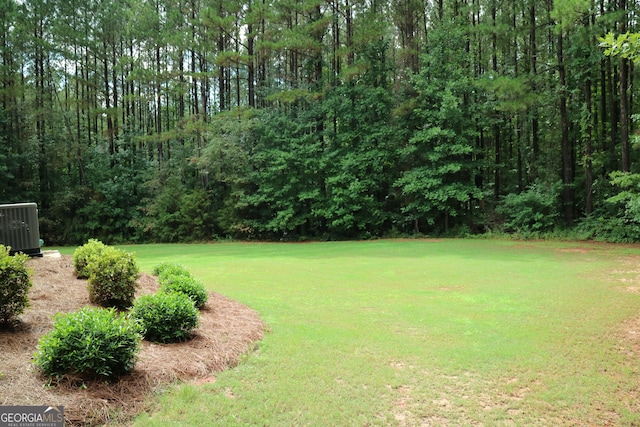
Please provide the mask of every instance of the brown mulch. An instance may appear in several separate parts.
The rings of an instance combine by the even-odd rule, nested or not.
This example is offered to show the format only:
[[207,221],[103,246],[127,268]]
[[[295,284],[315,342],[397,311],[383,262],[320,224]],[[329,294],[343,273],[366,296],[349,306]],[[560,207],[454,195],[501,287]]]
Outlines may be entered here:
[[[201,311],[200,324],[190,342],[162,345],[143,342],[136,366],[132,372],[112,383],[74,379],[69,379],[53,384],[39,373],[32,360],[39,338],[52,329],[54,313],[75,311],[90,304],[85,281],[75,278],[71,257],[54,252],[28,261],[27,265],[33,272],[33,286],[30,291],[30,307],[10,325],[0,326],[0,405],[63,405],[65,412],[65,426],[77,426],[124,422],[149,407],[151,393],[178,381],[190,381],[198,384],[215,381],[215,373],[234,367],[243,355],[253,350],[258,340],[262,339],[265,326],[256,312],[245,306],[214,292],[210,293],[208,302]],[[155,277],[141,273],[138,294],[153,293],[158,289]]]

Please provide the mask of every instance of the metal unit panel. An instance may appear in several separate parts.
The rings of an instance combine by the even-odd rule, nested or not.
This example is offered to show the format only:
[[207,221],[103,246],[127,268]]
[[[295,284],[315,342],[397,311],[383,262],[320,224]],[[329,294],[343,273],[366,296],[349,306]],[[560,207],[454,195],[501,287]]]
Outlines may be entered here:
[[37,203],[19,203],[17,204],[8,204],[0,205],[0,244],[11,247],[11,253],[22,252],[29,255],[41,256],[39,227]]

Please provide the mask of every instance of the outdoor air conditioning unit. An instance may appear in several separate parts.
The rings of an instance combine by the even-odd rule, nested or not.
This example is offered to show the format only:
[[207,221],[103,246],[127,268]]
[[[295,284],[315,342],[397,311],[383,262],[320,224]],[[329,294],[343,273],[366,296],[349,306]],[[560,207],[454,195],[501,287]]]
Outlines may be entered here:
[[0,244],[10,247],[10,254],[22,253],[32,256],[43,256],[40,245],[40,240],[37,203],[19,203],[17,204],[0,204]]

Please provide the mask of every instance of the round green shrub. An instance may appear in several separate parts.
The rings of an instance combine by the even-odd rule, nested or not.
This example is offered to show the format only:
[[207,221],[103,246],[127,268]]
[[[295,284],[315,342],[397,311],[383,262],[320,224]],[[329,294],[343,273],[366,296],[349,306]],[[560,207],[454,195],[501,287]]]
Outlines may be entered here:
[[135,256],[131,253],[109,246],[104,248],[99,257],[93,258],[86,267],[89,274],[88,285],[89,294],[91,302],[105,307],[126,308],[130,307],[134,301],[138,275],[139,270],[136,261]]
[[514,232],[525,237],[534,237],[539,234],[552,231],[556,225],[558,219],[557,196],[554,192],[536,184],[532,184],[529,188],[519,194],[511,193],[504,197],[496,207],[496,212],[504,216],[504,227],[506,232]]
[[200,309],[205,305],[208,299],[208,294],[202,282],[191,276],[181,275],[177,275],[167,276],[163,275],[159,280],[160,288],[163,292],[169,293],[174,292],[182,293],[188,296],[193,302],[196,308]]
[[199,319],[199,313],[192,301],[189,297],[181,293],[167,293],[161,292],[150,295],[145,295],[137,299],[131,311],[131,315],[142,325],[144,337],[149,341],[163,343],[177,342],[191,338],[193,329],[197,327]]
[[9,255],[10,248],[6,246],[0,245],[0,322],[6,322],[23,313],[29,305],[28,292],[32,285],[30,274],[25,264],[28,259],[27,255],[21,254]]
[[86,307],[76,312],[56,315],[53,330],[39,339],[38,351],[34,354],[34,362],[46,375],[60,377],[67,375],[74,375],[90,378],[115,378],[128,372],[134,367],[142,338],[140,325],[129,315],[120,314],[113,309],[93,308]]
[[167,262],[157,265],[153,270],[153,274],[158,276],[160,282],[165,278],[173,276],[186,276],[190,278],[191,274],[183,265]]
[[92,260],[98,259],[107,246],[100,241],[95,239],[89,239],[87,243],[79,247],[74,251],[73,258],[73,263],[77,277],[85,279],[89,277],[88,266]]

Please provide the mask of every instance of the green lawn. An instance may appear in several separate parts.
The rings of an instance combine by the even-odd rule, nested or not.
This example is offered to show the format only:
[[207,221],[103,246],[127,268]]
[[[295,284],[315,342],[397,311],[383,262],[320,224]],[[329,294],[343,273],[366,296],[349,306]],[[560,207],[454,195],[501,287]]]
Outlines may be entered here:
[[627,290],[639,273],[640,248],[595,244],[539,243],[475,240],[383,240],[379,241],[289,244],[249,243],[226,243],[202,245],[150,245],[125,247],[136,252],[141,269],[148,272],[161,260],[182,263],[211,289],[256,309],[271,329],[255,351],[235,369],[218,375],[215,383],[201,386],[187,385],[175,386],[156,397],[156,410],[137,419],[135,426],[259,425],[264,426],[473,425],[640,425],[640,391],[638,387],[638,355],[630,351],[631,343],[623,340],[623,323],[640,315],[640,294]]

